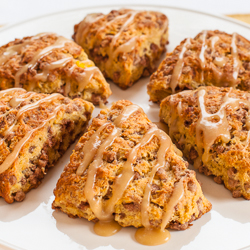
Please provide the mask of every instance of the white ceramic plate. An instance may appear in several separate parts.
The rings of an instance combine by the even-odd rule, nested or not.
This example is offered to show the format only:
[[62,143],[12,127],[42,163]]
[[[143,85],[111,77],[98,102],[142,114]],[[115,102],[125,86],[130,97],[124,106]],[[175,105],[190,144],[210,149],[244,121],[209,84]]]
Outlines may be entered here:
[[[0,249],[54,250],[104,249],[147,250],[153,249],[158,250],[164,249],[185,250],[225,250],[247,249],[250,244],[250,202],[240,198],[234,199],[229,191],[225,189],[223,185],[219,185],[213,182],[212,178],[206,177],[197,173],[197,178],[201,180],[204,193],[213,205],[212,211],[203,216],[199,220],[195,221],[190,229],[183,231],[171,231],[171,239],[168,243],[155,247],[147,247],[139,244],[134,240],[135,228],[123,228],[118,234],[107,238],[98,236],[93,233],[93,223],[89,222],[84,219],[72,219],[60,212],[56,212],[51,209],[51,204],[54,198],[53,193],[56,183],[74,148],[74,144],[60,160],[55,168],[51,170],[38,188],[28,193],[25,200],[21,203],[7,204],[0,197]],[[207,29],[218,29],[229,33],[236,32],[250,39],[250,26],[224,17],[215,16],[189,10],[159,6],[122,6],[138,9],[155,10],[163,12],[168,16],[170,23],[170,43],[167,47],[167,51],[172,51],[179,42],[188,36],[193,37],[201,31]],[[55,32],[66,37],[70,38],[73,32],[73,25],[81,21],[87,13],[98,12],[108,13],[112,9],[119,9],[121,6],[107,6],[67,11],[41,17],[0,29],[0,46],[14,39],[29,35],[34,35],[41,32]],[[109,105],[114,101],[122,99],[128,99],[142,107],[152,121],[158,121],[159,106],[149,102],[146,92],[146,85],[150,79],[144,78],[124,92],[111,82],[113,94],[109,99]],[[100,111],[97,107],[92,116],[96,116]]]

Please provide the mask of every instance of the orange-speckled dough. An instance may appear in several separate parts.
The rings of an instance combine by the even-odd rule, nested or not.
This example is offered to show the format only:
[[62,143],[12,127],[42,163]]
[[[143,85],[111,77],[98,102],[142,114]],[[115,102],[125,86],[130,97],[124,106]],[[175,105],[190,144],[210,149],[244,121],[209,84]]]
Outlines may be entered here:
[[[43,33],[35,36],[25,37],[22,39],[17,39],[0,48],[0,89],[6,89],[14,87],[21,87],[29,91],[48,94],[53,93],[60,93],[71,98],[82,98],[95,104],[103,103],[107,102],[107,98],[111,95],[110,87],[100,71],[88,57],[82,48],[71,40],[65,38],[52,33]],[[10,57],[7,54],[13,52]],[[42,53],[41,57],[38,53]],[[50,48],[46,53],[44,52]]]

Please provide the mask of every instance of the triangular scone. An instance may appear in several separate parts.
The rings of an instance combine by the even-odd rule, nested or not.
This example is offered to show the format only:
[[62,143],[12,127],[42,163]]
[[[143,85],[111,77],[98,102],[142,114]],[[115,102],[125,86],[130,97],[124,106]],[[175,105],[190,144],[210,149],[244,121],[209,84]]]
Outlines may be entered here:
[[91,117],[94,106],[88,102],[77,98],[72,100],[57,93],[51,95],[41,94],[30,92],[20,88],[7,89],[9,90],[0,91],[0,185],[0,194],[9,204],[15,201],[22,201],[29,190],[38,186],[47,172],[49,168],[53,167],[56,162],[79,135],[83,133],[84,129]]
[[161,55],[166,49],[165,47],[168,42],[168,18],[163,13],[155,11],[141,11],[123,8],[118,10],[113,10],[107,14],[97,13],[88,14],[79,24],[75,25],[73,39],[84,48],[89,57],[93,60],[103,73],[105,77],[109,78],[121,88],[126,89],[134,84],[137,80],[143,76],[148,76],[154,72],[156,68],[156,63]]
[[[52,207],[58,209],[73,217],[83,217],[90,220],[104,219],[115,213],[115,219],[122,227],[130,226],[141,227],[148,223],[153,227],[162,227],[162,219],[166,218],[164,226],[179,230],[186,229],[192,221],[200,217],[211,209],[211,204],[204,196],[194,171],[187,169],[187,163],[182,158],[179,151],[172,143],[169,137],[152,123],[140,107],[128,101],[118,101],[112,105],[111,109],[102,110],[98,116],[94,119],[87,132],[82,136],[70,158],[70,162],[65,168],[54,190],[55,198]],[[173,192],[180,192],[180,189],[183,194],[174,203]],[[91,158],[92,150],[96,150],[94,160]],[[128,181],[124,188],[120,188],[123,184],[126,177]],[[150,197],[149,204],[144,202]],[[150,195],[144,195],[148,190]],[[166,219],[167,212],[170,218]],[[112,214],[106,214],[108,210]],[[152,178],[151,186],[149,179]],[[102,202],[101,211],[99,206]],[[144,216],[142,221],[142,211]]]
[[233,197],[238,197],[242,196],[247,199],[250,199],[250,168],[249,164],[250,158],[249,144],[250,136],[250,93],[230,88],[208,87],[202,87],[194,91],[185,91],[168,97],[163,100],[161,104],[160,117],[169,127],[169,134],[172,139],[183,152],[185,157],[201,172],[207,175],[215,175],[214,180],[218,183],[224,183],[227,188],[232,191]]
[[22,39],[17,39],[1,47],[0,48],[0,89],[6,89],[14,87],[21,87],[29,91],[48,94],[57,92],[71,98],[82,98],[95,104],[106,103],[108,98],[111,94],[110,86],[106,81],[101,72],[87,56],[83,49],[73,41],[57,35],[53,33],[42,33],[35,36],[25,37]]
[[247,91],[250,91],[250,57],[249,53],[250,49],[250,41],[237,33],[229,34],[216,30],[214,31],[210,30],[201,32],[194,38],[188,38],[181,42],[171,53],[167,53],[166,57],[161,63],[158,69],[151,77],[148,86],[148,93],[150,96],[150,100],[154,102],[159,102],[169,95],[185,90],[193,90],[205,85],[224,87],[232,87]]

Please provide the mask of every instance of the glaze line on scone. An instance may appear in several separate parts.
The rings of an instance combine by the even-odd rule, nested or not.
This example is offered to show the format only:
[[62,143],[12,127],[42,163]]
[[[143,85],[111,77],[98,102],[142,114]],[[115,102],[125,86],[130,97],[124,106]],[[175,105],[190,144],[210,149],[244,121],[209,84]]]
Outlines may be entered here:
[[22,39],[18,39],[5,45],[0,48],[0,89],[7,89],[13,87],[22,87],[29,91],[34,91],[40,93],[53,93],[58,92],[68,97],[73,98],[80,97],[86,100],[93,102],[94,104],[105,103],[111,92],[109,85],[98,68],[94,64],[87,56],[81,47],[72,41],[61,36],[51,33],[43,33],[32,37],[26,37]]
[[84,48],[89,57],[93,60],[103,73],[105,77],[112,79],[117,85],[123,89],[128,88],[142,76],[149,76],[155,69],[155,64],[161,54],[165,51],[165,47],[168,42],[168,20],[166,16],[160,12],[148,11],[140,11],[128,9],[122,9],[118,10],[112,10],[109,14],[105,15],[101,13],[88,14],[80,24],[75,25],[73,39]]
[[[175,148],[170,139],[164,132],[151,123],[142,109],[128,101],[117,101],[110,109],[102,110],[98,116],[93,121],[88,130],[81,138],[76,146],[69,163],[65,168],[54,191],[55,197],[52,207],[62,211],[72,217],[82,217],[96,222],[100,219],[106,221],[115,215],[114,219],[122,226],[147,227],[161,229],[163,217],[165,222],[163,227],[181,230],[188,228],[191,222],[200,217],[211,209],[211,205],[202,193],[200,185],[196,179],[195,172],[187,169],[187,163],[178,155],[179,151]],[[94,145],[94,152],[87,150],[90,140]],[[179,182],[179,188],[177,194],[173,195]],[[144,216],[144,222],[142,222],[142,212]],[[86,157],[88,164],[84,164]]]
[[22,201],[29,190],[38,186],[49,168],[53,166],[59,158],[76,138],[82,133],[90,118],[94,107],[92,104],[81,99],[77,99],[72,100],[57,93],[50,95],[41,94],[30,92],[20,88],[7,89],[9,90],[0,91],[0,194],[9,204],[15,201]]
[[214,87],[201,87],[196,90],[190,91],[184,91],[166,98],[161,102],[160,117],[168,126],[170,137],[182,151],[185,157],[197,168],[206,175],[213,175],[215,182],[224,184],[232,193],[234,198],[242,196],[246,199],[250,199],[250,170],[249,165],[250,157],[250,153],[248,149],[250,141],[250,93],[244,91],[236,90],[232,88]]
[[148,86],[148,93],[152,102],[159,102],[169,95],[184,90],[193,90],[206,85],[224,87],[234,87],[246,91],[250,91],[250,42],[242,36],[236,33],[231,35],[217,30],[213,31],[209,30],[205,30],[197,35],[194,39],[188,38],[181,42],[171,53],[167,53],[166,58],[163,60],[158,69],[151,77]]

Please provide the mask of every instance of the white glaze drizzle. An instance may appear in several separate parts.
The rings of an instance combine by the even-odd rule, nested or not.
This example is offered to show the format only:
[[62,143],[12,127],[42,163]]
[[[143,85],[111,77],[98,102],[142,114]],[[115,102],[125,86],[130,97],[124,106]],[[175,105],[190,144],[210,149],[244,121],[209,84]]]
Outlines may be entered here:
[[204,80],[204,70],[206,65],[205,52],[207,48],[206,41],[207,31],[203,31],[202,33],[201,40],[202,38],[202,43],[201,50],[199,56],[199,57],[201,64],[201,79],[200,79],[202,83]]
[[181,52],[179,53],[179,57],[174,68],[172,76],[171,75],[170,88],[172,89],[172,93],[175,93],[175,90],[178,84],[179,79],[182,73],[182,69],[184,64],[183,58],[185,53],[187,49],[187,45],[191,44],[190,43],[190,38],[188,38],[183,45]]
[[[24,137],[17,143],[12,152],[8,155],[0,166],[0,173],[1,173],[8,169],[14,162],[17,158],[22,148],[26,142],[30,139],[34,132],[44,127],[48,121],[49,121],[56,117],[58,110],[62,107],[62,103],[55,108],[53,112],[48,115],[48,117],[41,125],[34,129],[32,129],[26,133]],[[48,101],[52,101],[52,100],[62,95],[59,94],[54,94],[52,95],[33,103],[25,106],[20,109],[17,114],[14,123],[4,132],[5,138],[1,139],[1,143],[3,143],[6,137],[13,129],[17,121],[21,116],[21,115],[29,110],[33,109],[40,106],[40,104]],[[34,93],[32,93],[28,98],[32,97]]]
[[[202,158],[203,163],[208,162],[209,158],[209,151],[211,147],[219,136],[223,142],[226,143],[231,139],[228,121],[227,120],[225,107],[229,106],[233,108],[238,107],[241,102],[249,107],[250,107],[249,101],[236,98],[229,97],[231,91],[225,94],[222,100],[222,103],[219,109],[216,113],[212,114],[207,113],[205,104],[205,100],[206,90],[202,89],[198,91],[198,102],[200,110],[201,111],[199,120],[197,121],[196,130],[196,142],[198,150],[199,157]],[[204,154],[202,152],[204,147]],[[248,115],[248,121],[249,119],[249,113]],[[197,162],[195,165],[199,165]],[[201,159],[198,160],[200,163]]]
[[[108,226],[112,220],[115,206],[128,186],[134,175],[133,165],[137,157],[138,151],[147,144],[156,136],[160,142],[160,147],[157,154],[157,162],[152,170],[147,184],[145,188],[141,211],[142,217],[142,223],[146,228],[150,228],[148,210],[150,202],[151,190],[151,186],[156,172],[166,164],[166,158],[165,160],[166,153],[172,145],[170,138],[161,130],[154,125],[145,133],[141,140],[130,152],[120,174],[116,178],[113,188],[113,196],[108,200],[103,202],[102,197],[95,196],[95,185],[94,187],[97,171],[102,165],[104,151],[108,149],[121,134],[122,132],[121,128],[123,123],[136,112],[142,109],[135,105],[130,105],[124,109],[122,113],[115,119],[113,123],[107,122],[98,128],[96,132],[92,135],[83,148],[84,156],[80,165],[77,170],[77,174],[82,175],[89,165],[87,176],[88,174],[84,190],[86,198],[92,210],[97,218],[102,222],[109,223],[104,225],[104,226]],[[163,215],[163,222],[161,226],[161,231],[165,233],[164,229],[169,222],[173,213],[174,208],[181,199],[184,193],[184,189],[182,179],[177,184],[168,203],[165,208],[165,211]],[[99,134],[108,126],[113,126],[113,129],[106,138],[102,141]],[[99,233],[103,234],[103,225],[98,222],[97,228]]]

